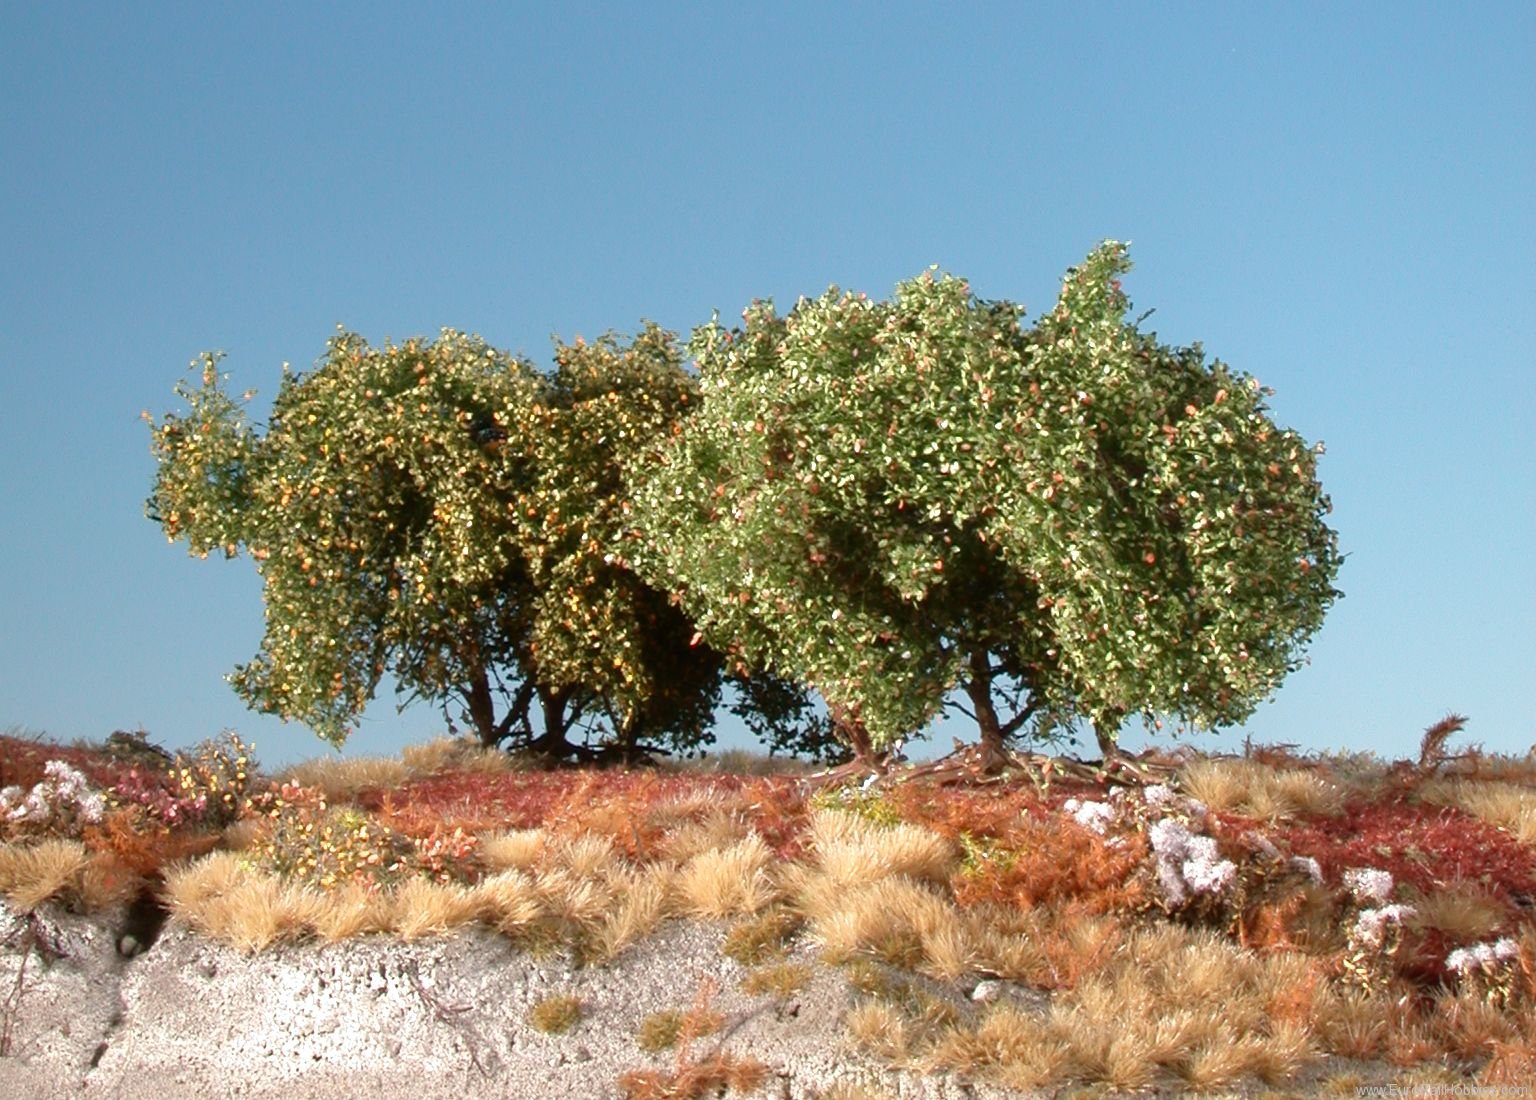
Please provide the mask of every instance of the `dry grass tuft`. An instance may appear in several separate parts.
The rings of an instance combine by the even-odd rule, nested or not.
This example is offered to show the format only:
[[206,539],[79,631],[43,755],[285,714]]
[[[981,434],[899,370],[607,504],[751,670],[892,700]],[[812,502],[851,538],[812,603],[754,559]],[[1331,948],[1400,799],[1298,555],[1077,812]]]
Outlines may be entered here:
[[932,961],[931,948],[935,948],[939,957],[949,961],[958,953],[968,959],[975,953],[966,940],[969,926],[958,909],[930,888],[904,878],[886,878],[855,889],[838,891],[823,879],[818,885],[823,888],[809,895],[804,906],[812,936],[829,962],[841,963],[865,954],[909,969],[928,968]]
[[912,1055],[912,1036],[907,1018],[896,1006],[882,1000],[867,1000],[850,1009],[844,1021],[848,1036],[855,1048],[880,1058],[896,1066],[907,1065]]
[[897,875],[935,882],[946,882],[957,863],[957,853],[949,841],[929,829],[907,823],[883,824],[842,810],[825,809],[814,812],[810,820],[809,833],[820,872],[838,887],[859,886]]
[[615,881],[617,897],[615,902],[590,935],[587,956],[590,962],[606,964],[628,947],[651,933],[672,911],[676,871],[668,865],[658,864],[627,873]]
[[391,926],[395,933],[407,941],[440,934],[475,920],[481,911],[483,895],[459,884],[444,884],[420,877],[411,877],[395,888],[390,898]]
[[810,982],[812,975],[811,968],[802,964],[785,962],[759,967],[748,972],[741,981],[741,987],[746,993],[756,996],[773,996],[781,999],[790,997],[804,989]]
[[734,1091],[746,1094],[759,1090],[768,1078],[768,1068],[757,1060],[718,1052],[701,1061],[681,1060],[677,1068],[670,1071],[640,1070],[626,1071],[617,1081],[626,1100],[701,1100]]
[[543,912],[539,890],[532,877],[519,870],[506,870],[483,878],[471,891],[478,903],[478,917],[504,935],[516,935],[537,921]]
[[537,1030],[546,1034],[556,1035],[568,1032],[579,1022],[583,1014],[583,1003],[579,997],[572,995],[555,995],[543,999],[533,1005],[527,1016],[529,1024]]
[[0,890],[17,910],[29,911],[50,900],[79,890],[91,860],[82,844],[76,841],[56,838],[29,844],[0,844]]
[[648,1053],[656,1053],[673,1048],[686,1037],[704,1037],[718,1032],[724,1023],[724,1018],[717,1012],[697,1007],[686,1012],[677,1010],[665,1010],[651,1014],[642,1021],[636,1036],[637,1047]]
[[413,776],[412,770],[401,759],[372,756],[350,757],[321,757],[290,766],[278,774],[276,781],[319,790],[329,802],[351,801],[363,789],[388,789],[398,786]]
[[424,743],[405,746],[401,752],[401,763],[412,775],[428,776],[452,766],[466,743],[456,738],[442,736]]
[[754,834],[725,849],[702,852],[690,859],[680,870],[677,883],[686,910],[695,915],[712,918],[754,914],[764,909],[779,897],[779,889],[768,870],[774,861],[773,853],[761,839]]
[[317,908],[310,918],[311,927],[318,937],[328,943],[335,943],[361,935],[387,931],[392,925],[394,908],[388,896],[357,882],[348,882],[326,892],[324,906]]
[[746,838],[751,830],[750,825],[741,813],[715,805],[697,819],[668,820],[670,813],[658,815],[652,819],[655,827],[665,830],[657,846],[659,854],[664,858],[681,864],[697,855],[712,850],[728,847]]
[[1536,789],[1505,782],[1461,779],[1429,781],[1419,789],[1419,796],[1434,804],[1453,806],[1494,826],[1505,830],[1522,843],[1536,846]]
[[1187,762],[1180,772],[1180,787],[1188,795],[1216,810],[1232,812],[1271,821],[1301,813],[1316,814],[1334,814],[1343,809],[1345,790],[1311,770],[1296,768],[1277,769],[1257,761],[1243,758],[1204,758]]
[[1414,923],[1419,927],[1439,930],[1451,943],[1471,943],[1490,938],[1502,928],[1509,916],[1509,911],[1502,902],[1477,883],[1456,883],[1449,887],[1433,891],[1415,898],[1413,903],[1417,911]]
[[481,859],[489,870],[496,871],[511,869],[529,871],[541,862],[547,835],[540,829],[524,829],[490,834],[482,838],[480,848]]
[[861,1082],[835,1081],[820,1094],[819,1100],[898,1100],[895,1094]]
[[722,954],[746,966],[751,966],[782,955],[787,945],[804,927],[804,918],[791,908],[775,907],[735,924],[728,932],[722,946]]

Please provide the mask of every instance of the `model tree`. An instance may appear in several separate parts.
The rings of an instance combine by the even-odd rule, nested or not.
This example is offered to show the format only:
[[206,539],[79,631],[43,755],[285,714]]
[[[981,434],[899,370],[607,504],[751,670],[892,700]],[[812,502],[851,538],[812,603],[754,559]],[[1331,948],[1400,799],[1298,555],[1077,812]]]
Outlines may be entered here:
[[1123,246],[1108,242],[1066,276],[1057,306],[1029,329],[1014,304],[977,300],[962,280],[930,273],[901,285],[889,302],[831,291],[780,316],[767,301],[749,306],[739,329],[704,325],[689,344],[702,376],[704,409],[684,423],[638,498],[639,528],[650,534],[639,561],[654,585],[673,589],[706,638],[744,668],[764,669],[820,691],[849,746],[864,756],[925,727],[959,688],[994,758],[1011,735],[1046,733],[1080,719],[1091,723],[1106,752],[1130,715],[1210,726],[1241,720],[1293,669],[1334,598],[1339,557],[1309,445],[1269,419],[1260,386],[1192,348],[1168,348],[1130,322],[1119,278],[1130,267]]
[[694,627],[666,596],[638,579],[620,557],[630,469],[665,439],[696,391],[668,335],[650,326],[629,347],[614,337],[558,349],[559,371],[547,378],[526,362],[460,333],[378,349],[343,331],[313,372],[285,375],[265,433],[248,423],[242,402],[228,396],[216,356],[203,358],[196,383],[178,388],[189,411],[164,417],[152,430],[158,469],[148,514],[196,554],[249,552],[263,578],[267,626],[259,654],[230,677],[237,691],[255,708],[304,722],[339,745],[389,672],[406,698],[458,706],[482,743],[531,747],[553,756],[594,754],[574,733],[626,754],[644,745],[687,752],[712,739],[708,722],[720,693],[721,655],[693,644]]

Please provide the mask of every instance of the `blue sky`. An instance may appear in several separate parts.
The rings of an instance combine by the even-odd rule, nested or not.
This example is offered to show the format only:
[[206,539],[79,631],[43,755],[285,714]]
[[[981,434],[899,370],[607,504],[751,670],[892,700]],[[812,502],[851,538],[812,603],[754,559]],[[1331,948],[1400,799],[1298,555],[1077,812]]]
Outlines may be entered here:
[[[634,330],[644,317],[681,331],[763,296],[787,302],[835,284],[880,295],[933,263],[970,279],[980,295],[1049,307],[1061,273],[1103,238],[1130,239],[1137,267],[1126,287],[1164,341],[1193,342],[1276,389],[1275,418],[1329,448],[1320,469],[1347,557],[1339,602],[1310,650],[1312,659],[1245,728],[1206,746],[1256,740],[1410,755],[1422,728],[1451,709],[1471,715],[1467,738],[1520,754],[1536,744],[1536,459],[1530,422],[1536,393],[1536,9],[1532,4],[906,4],[512,4],[6,5],[0,9],[0,256],[1,483],[8,506],[0,552],[0,725],[74,739],[137,726],[175,747],[235,727],[273,764],[326,750],[307,730],[248,713],[221,677],[254,653],[261,633],[260,586],[249,561],[191,560],[142,516],[153,470],[140,411],[173,408],[172,387],[199,351],[225,349],[236,387],[274,394],[282,362],[309,367],[339,322],[377,342],[458,327],[547,364],[550,336]],[[441,731],[441,715],[379,700],[347,751],[388,752]]]

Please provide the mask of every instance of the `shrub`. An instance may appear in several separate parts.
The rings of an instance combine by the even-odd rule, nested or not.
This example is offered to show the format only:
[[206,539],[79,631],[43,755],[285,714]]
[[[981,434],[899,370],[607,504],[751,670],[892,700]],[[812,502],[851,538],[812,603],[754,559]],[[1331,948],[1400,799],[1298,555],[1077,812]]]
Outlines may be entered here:
[[579,997],[572,995],[554,995],[537,1002],[529,1011],[528,1020],[531,1026],[544,1033],[553,1035],[566,1033],[579,1022],[583,1013],[583,1004]]
[[331,807],[318,791],[285,783],[254,801],[268,819],[266,833],[251,846],[254,861],[272,872],[329,889],[351,880],[375,888],[399,881],[413,871],[414,847],[408,837],[387,828],[359,809]]
[[44,778],[25,792],[18,785],[0,789],[0,836],[78,836],[87,825],[98,823],[102,820],[106,806],[103,796],[91,786],[82,773],[61,760],[49,760],[44,767]]

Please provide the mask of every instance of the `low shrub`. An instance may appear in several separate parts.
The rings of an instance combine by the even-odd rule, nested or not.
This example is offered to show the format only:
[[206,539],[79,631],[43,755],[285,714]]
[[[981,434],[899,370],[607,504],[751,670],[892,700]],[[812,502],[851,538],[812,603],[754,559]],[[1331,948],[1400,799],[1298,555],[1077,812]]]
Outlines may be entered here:
[[536,1029],[546,1034],[556,1035],[568,1032],[579,1022],[583,1014],[583,1003],[579,997],[572,995],[555,995],[543,999],[533,1005],[528,1014],[528,1022]]

